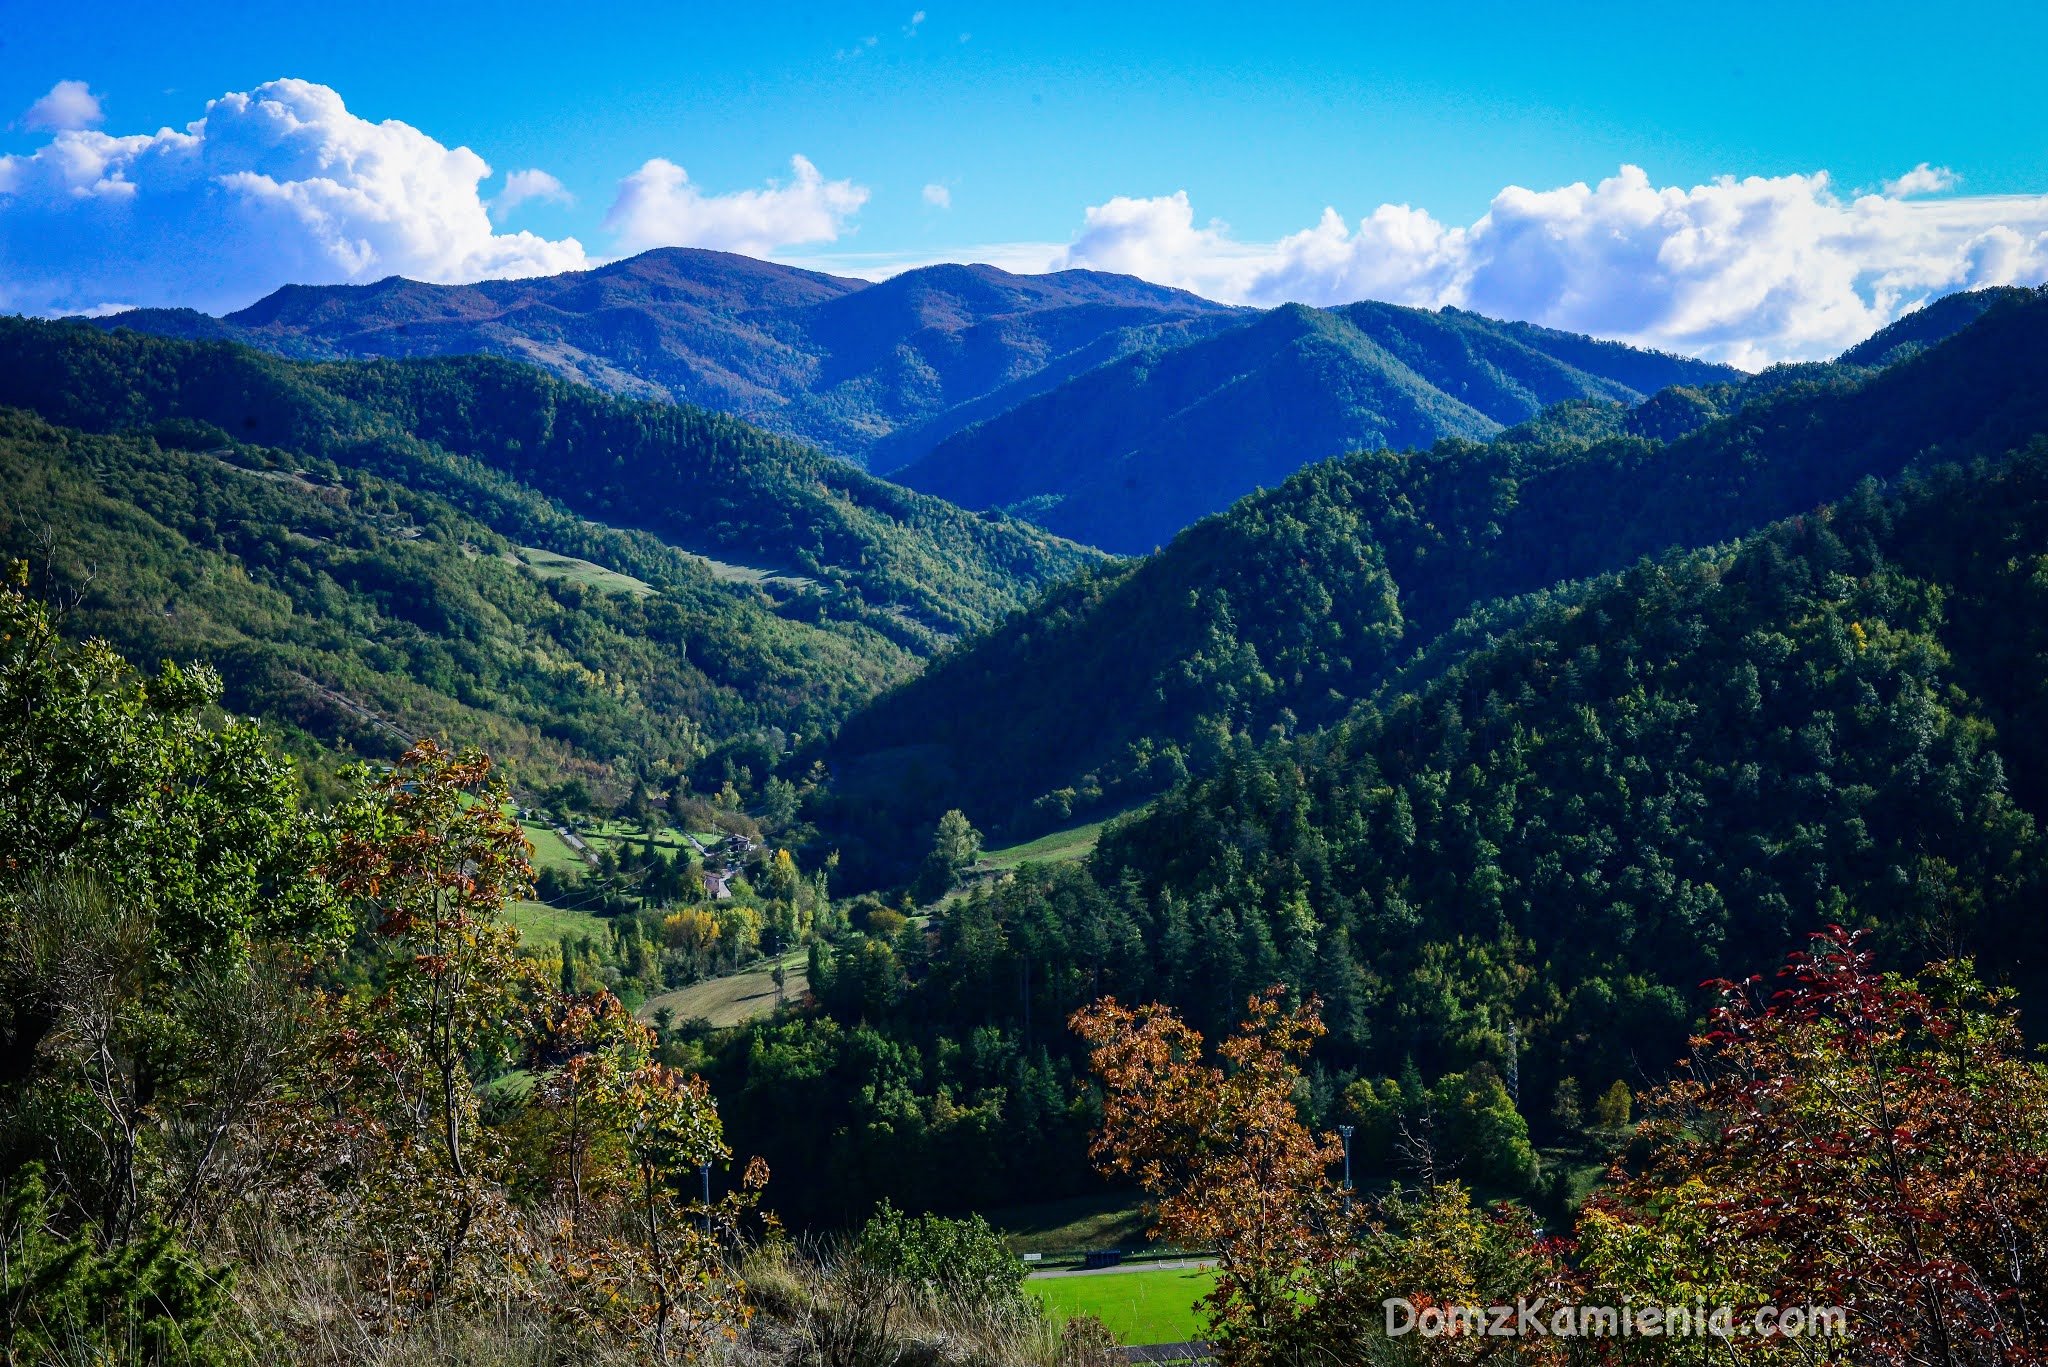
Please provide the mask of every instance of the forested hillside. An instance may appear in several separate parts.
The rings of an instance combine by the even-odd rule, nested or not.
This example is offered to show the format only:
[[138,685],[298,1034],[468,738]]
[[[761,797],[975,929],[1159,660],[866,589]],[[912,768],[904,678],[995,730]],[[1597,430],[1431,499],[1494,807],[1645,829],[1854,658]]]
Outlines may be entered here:
[[1571,1132],[1592,1099],[1666,1076],[1707,996],[1704,979],[1763,971],[1825,924],[1870,927],[1887,964],[1974,952],[1984,974],[2042,1000],[2048,947],[2037,913],[2048,868],[2041,829],[2048,634],[2048,440],[2012,456],[1944,468],[1888,491],[1867,480],[1840,503],[1777,524],[1731,549],[1672,553],[1600,579],[1537,594],[1433,678],[1388,689],[1324,734],[1233,748],[1216,769],[1110,829],[1090,865],[1027,867],[947,907],[930,939],[876,913],[873,933],[815,953],[810,978],[826,1017],[764,1024],[714,1045],[710,1070],[730,1124],[782,1170],[821,1174],[805,1194],[819,1212],[858,1209],[857,1191],[969,1204],[1080,1183],[1076,1043],[1058,1023],[1099,996],[1168,1003],[1206,1033],[1226,1028],[1267,985],[1320,995],[1329,1036],[1317,1049],[1304,1114],[1312,1125],[1359,1122],[1361,1163],[1395,1167],[1393,1118],[1433,1109],[1438,1157],[1469,1179],[1511,1188],[1535,1182],[1528,1138]]
[[[684,406],[617,399],[493,357],[323,365],[287,362],[236,344],[178,342],[75,325],[0,320],[0,401],[88,431],[120,431],[172,419],[207,423],[239,439],[327,459],[445,497],[508,537],[528,533],[527,489],[583,518],[649,532],[673,545],[751,569],[814,581],[795,612],[867,621],[924,650],[940,637],[985,625],[1096,556],[1013,519],[975,515],[865,476],[830,458],[727,417]],[[536,542],[548,549],[577,553],[573,546]]]
[[1733,382],[1741,375],[1730,368],[1448,309],[1439,313],[1370,302],[1324,311],[1288,304],[1221,336],[1163,351],[1154,348],[1091,372],[947,439],[890,478],[970,508],[1013,508],[1065,536],[1123,554],[1149,553],[1198,518],[1220,510],[1254,489],[1278,484],[1303,465],[1352,451],[1422,447],[1441,437],[1485,438],[1569,398],[1635,402],[1665,387]]
[[[2006,450],[2048,426],[2048,297],[2026,293],[1997,306],[1950,339],[1883,371],[1821,366],[1770,372],[1738,385],[1672,389],[1630,413],[1618,405],[1569,404],[1485,444],[1449,439],[1417,454],[1368,453],[1322,463],[1185,531],[1157,557],[1093,570],[968,644],[849,720],[836,747],[842,800],[822,813],[854,869],[887,878],[922,850],[904,837],[956,806],[982,827],[1015,834],[1133,803],[1215,763],[1231,746],[1333,721],[1476,605],[1619,567],[1674,546],[1706,546],[1843,495],[1862,477],[1891,478],[1919,458],[1958,459]],[[886,799],[893,821],[868,819]]]
[[291,286],[219,320],[190,310],[135,310],[100,322],[174,337],[235,340],[298,359],[325,360],[489,354],[521,360],[608,392],[707,406],[879,471],[911,460],[956,428],[1140,346],[1170,345],[1237,325],[1246,313],[1133,278],[1083,270],[1022,277],[987,266],[938,266],[906,272],[880,284],[802,270],[723,252],[679,248],[655,250],[584,273],[438,286],[395,277],[368,286]]
[[[69,635],[100,635],[141,664],[208,662],[222,673],[227,707],[283,726],[304,755],[312,744],[392,757],[415,735],[451,736],[488,747],[534,788],[577,777],[616,794],[639,777],[671,781],[720,747],[774,733],[821,734],[855,704],[914,667],[915,656],[872,627],[830,619],[789,619],[758,589],[718,581],[697,562],[644,537],[589,526],[528,496],[528,531],[560,533],[514,541],[436,496],[320,458],[225,439],[219,432],[173,421],[136,435],[110,436],[58,428],[17,410],[0,410],[0,556],[29,561],[36,590],[66,607],[60,623]],[[529,552],[540,540],[573,545],[593,562]]]

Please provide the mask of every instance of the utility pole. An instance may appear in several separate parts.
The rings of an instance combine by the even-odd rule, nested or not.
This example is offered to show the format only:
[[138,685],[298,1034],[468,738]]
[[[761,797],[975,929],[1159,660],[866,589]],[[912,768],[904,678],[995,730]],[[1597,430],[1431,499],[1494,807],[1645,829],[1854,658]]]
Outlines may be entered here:
[[1356,1126],[1349,1124],[1341,1124],[1338,1128],[1343,1143],[1344,1153],[1344,1178],[1343,1182],[1344,1206],[1347,1212],[1351,1205],[1353,1187],[1351,1165],[1351,1141]]
[[1518,1023],[1511,1017],[1507,1030],[1507,1073],[1506,1082],[1512,1103],[1519,1108],[1519,1034]]
[[704,1230],[708,1239],[712,1231],[710,1178],[711,1164],[708,1160],[700,1164],[704,1207]]

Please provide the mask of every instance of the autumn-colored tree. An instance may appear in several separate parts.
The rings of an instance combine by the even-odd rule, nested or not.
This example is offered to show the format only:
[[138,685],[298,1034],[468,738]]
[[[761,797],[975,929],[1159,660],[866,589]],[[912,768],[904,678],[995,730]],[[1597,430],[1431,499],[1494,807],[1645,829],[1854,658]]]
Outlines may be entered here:
[[607,1069],[603,1092],[591,1091],[589,1116],[624,1157],[623,1171],[601,1193],[610,1219],[603,1228],[572,1229],[550,1258],[575,1300],[561,1308],[566,1314],[613,1341],[626,1334],[643,1335],[656,1362],[695,1358],[713,1341],[733,1336],[749,1317],[743,1281],[727,1266],[722,1247],[737,1236],[741,1214],[754,1203],[767,1180],[767,1167],[758,1157],[749,1163],[739,1190],[712,1204],[698,1196],[701,1173],[728,1156],[716,1109],[702,1080],[650,1061],[621,1074]]
[[627,1079],[652,1048],[652,1037],[609,992],[600,990],[587,996],[562,999],[556,1019],[535,1048],[541,1060],[552,1063],[533,1088],[530,1112],[541,1153],[534,1155],[553,1195],[567,1197],[572,1231],[579,1227],[592,1194],[625,1187],[629,1177],[624,1135],[629,1101]]
[[[1292,1360],[1304,1364],[1428,1364],[1513,1363],[1544,1367],[1584,1360],[1601,1361],[1606,1345],[1549,1337],[1541,1334],[1491,1335],[1464,1314],[1469,1307],[1541,1307],[1547,1318],[1580,1296],[1561,1242],[1542,1237],[1526,1207],[1503,1202],[1481,1208],[1461,1183],[1445,1181],[1394,1189],[1365,1205],[1351,1228],[1352,1245],[1335,1258],[1331,1272],[1321,1279],[1313,1305],[1305,1306]],[[1433,1333],[1409,1326],[1429,1323],[1431,1310],[1447,1317]],[[1390,1334],[1388,1301],[1395,1301],[1391,1323],[1403,1332]]]
[[517,932],[502,920],[503,907],[530,887],[529,847],[484,756],[474,752],[456,755],[424,740],[381,776],[362,776],[357,797],[339,817],[340,834],[324,871],[383,954],[383,987],[372,999],[347,1002],[339,1040],[360,1088],[353,1096],[374,1152],[367,1172],[387,1223],[404,1226],[408,1235],[432,1228],[431,1249],[419,1250],[416,1238],[398,1241],[408,1257],[425,1256],[424,1279],[429,1295],[446,1290],[480,1214],[500,1203],[488,1137],[477,1120],[478,1098],[471,1067],[514,1058],[535,1000],[546,991],[534,962],[516,955]]
[[1104,1173],[1133,1178],[1157,1200],[1156,1232],[1180,1245],[1217,1250],[1220,1279],[1207,1301],[1213,1323],[1233,1360],[1252,1361],[1257,1347],[1285,1337],[1328,1250],[1315,1216],[1343,1150],[1331,1135],[1315,1136],[1301,1123],[1294,1101],[1301,1061],[1323,1030],[1315,1000],[1288,1012],[1277,988],[1251,998],[1246,1020],[1210,1063],[1204,1056],[1202,1035],[1157,1003],[1131,1010],[1108,998],[1075,1014],[1070,1025],[1089,1043],[1091,1065],[1102,1091],[1103,1121],[1090,1153]]
[[1966,964],[1932,966],[1914,980],[1878,972],[1854,936],[1832,929],[1784,969],[1782,990],[1767,995],[1757,980],[1728,985],[1685,1075],[1649,1098],[1648,1163],[1590,1206],[1579,1225],[1585,1268],[1599,1287],[1645,1302],[1845,1307],[1854,1346],[1780,1340],[1735,1344],[1750,1361],[1813,1360],[1815,1354],[1886,1365],[2022,1363],[2048,1361],[2048,1069],[2025,1056],[2016,1021],[1997,995],[1985,992]]
[[1162,1005],[1129,1009],[1107,999],[1076,1014],[1071,1024],[1091,1045],[1091,1064],[1102,1090],[1103,1122],[1091,1152],[1105,1173],[1135,1178],[1158,1201],[1155,1232],[1186,1246],[1215,1248],[1220,1276],[1205,1304],[1223,1362],[1243,1366],[1385,1362],[1565,1361],[1570,1346],[1465,1333],[1389,1337],[1383,1302],[1398,1296],[1419,1311],[1432,1306],[1494,1305],[1559,1293],[1567,1281],[1559,1250],[1538,1235],[1526,1213],[1511,1207],[1475,1208],[1464,1188],[1428,1173],[1419,1188],[1360,1201],[1331,1178],[1342,1151],[1333,1135],[1315,1135],[1300,1120],[1295,1100],[1302,1088],[1301,1061],[1322,1030],[1315,999],[1287,1012],[1278,988],[1250,998],[1247,1019],[1207,1062],[1202,1037]]

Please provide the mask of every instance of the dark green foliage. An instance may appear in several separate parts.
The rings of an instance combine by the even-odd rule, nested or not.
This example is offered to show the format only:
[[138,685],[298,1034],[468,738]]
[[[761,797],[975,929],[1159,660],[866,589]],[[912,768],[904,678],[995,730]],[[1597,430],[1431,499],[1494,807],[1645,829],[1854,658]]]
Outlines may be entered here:
[[1083,271],[1019,277],[988,266],[943,265],[906,272],[876,285],[714,251],[661,248],[584,273],[450,286],[392,278],[370,286],[288,287],[222,320],[184,310],[141,310],[99,323],[195,340],[236,340],[300,359],[397,358],[486,353],[539,364],[561,376],[619,394],[692,403],[728,413],[880,471],[914,458],[947,432],[1141,345],[1167,344],[1237,325],[1245,313],[1125,276]]
[[[1839,509],[1776,527],[1729,555],[1699,554],[1645,564],[1538,608],[1526,622],[1413,693],[1391,697],[1323,735],[1240,756],[1105,835],[1096,876],[1188,921],[1197,944],[1231,937],[1248,951],[1168,995],[1208,1026],[1273,973],[1330,998],[1333,1061],[1389,1073],[1410,1057],[1432,1073],[1507,1061],[1506,1020],[1521,1021],[1520,1089],[1547,1099],[1563,1076],[1582,1078],[1587,1096],[1676,1056],[1699,981],[1767,965],[1816,923],[1870,924],[1897,960],[1974,950],[1999,977],[2032,983],[2048,968],[2036,917],[2045,855],[2033,816],[2007,792],[2007,771],[2034,767],[2044,653],[2035,567],[2048,544],[2048,445],[2037,444],[2005,466],[1944,474],[1890,498],[1867,485]],[[1986,680],[2023,679],[1980,696]],[[1163,934],[1147,940],[1163,965]]]
[[[298,784],[291,766],[274,758],[253,722],[231,718],[216,726],[205,715],[221,691],[212,671],[164,663],[153,677],[136,676],[103,641],[65,642],[42,606],[8,586],[0,594],[0,787],[0,899],[69,868],[98,868],[109,890],[152,920],[158,956],[180,966],[243,954],[257,937],[335,934],[333,914],[310,869],[320,858],[321,843],[297,821]],[[47,983],[15,982],[1,1010],[0,1081],[20,1075],[59,1002],[38,999]]]
[[1351,451],[1424,446],[1441,437],[1486,438],[1567,398],[1632,402],[1667,385],[1729,383],[1741,377],[1732,369],[1451,310],[1436,313],[1375,302],[1326,311],[1289,304],[1229,333],[1167,351],[1150,351],[1093,371],[951,438],[892,478],[965,506],[1013,508],[1065,536],[1123,554],[1150,552],[1186,526],[1260,487],[1277,484],[1305,464]]
[[2000,452],[2048,426],[2048,299],[2030,293],[1998,305],[1948,341],[1882,373],[1827,367],[1786,367],[1731,388],[1665,395],[1646,416],[1663,430],[1687,433],[1668,444],[1638,432],[1617,406],[1573,404],[1484,445],[1448,440],[1421,454],[1364,454],[1323,463],[1186,530],[1163,552],[1139,564],[1096,568],[958,650],[849,720],[838,743],[841,800],[825,820],[855,878],[904,877],[919,852],[866,816],[885,798],[905,827],[957,805],[980,827],[1006,839],[1136,802],[1247,743],[1336,720],[1477,605],[1609,570],[1673,546],[1709,545],[1845,494],[1862,477],[1892,478],[1916,460]]
[[2014,287],[1996,287],[1947,295],[1907,314],[1836,358],[1844,365],[1883,366],[1901,360],[1943,340],[1969,325],[1994,305],[2024,298],[2030,291]]
[[1022,1303],[1025,1266],[1011,1253],[995,1230],[978,1214],[957,1220],[931,1215],[911,1217],[884,1201],[861,1229],[854,1250],[865,1261],[933,1294],[976,1306],[1011,1307]]
[[[811,981],[830,1018],[746,1031],[720,1048],[711,1069],[738,1135],[786,1159],[801,1210],[842,1214],[857,1190],[945,1208],[1073,1190],[1072,1127],[1043,1119],[1084,1105],[1073,1091],[1023,1104],[1025,1076],[977,1067],[987,1040],[1043,1059],[1042,1080],[1072,1072],[1066,1014],[1101,996],[1169,1003],[1212,1038],[1237,1018],[1249,994],[1276,982],[1322,997],[1329,1030],[1304,1107],[1322,1123],[1356,1118],[1362,1175],[1413,1171],[1400,1131],[1424,1128],[1442,1166],[1501,1190],[1534,1190],[1530,1134],[1560,1140],[1599,1113],[1594,1101],[1663,1074],[1681,1053],[1708,979],[1764,971],[1816,925],[1866,925],[1894,963],[1964,952],[2031,999],[2048,989],[2048,941],[2038,917],[2048,859],[2041,831],[2048,642],[2048,440],[2002,461],[1941,469],[1889,493],[1867,481],[1839,505],[1773,526],[1731,550],[1681,553],[1522,601],[1461,629],[1461,646],[1402,676],[1345,721],[1319,734],[1231,748],[1215,769],[1109,827],[1091,864],[1027,868],[945,907],[928,937],[852,938],[815,964]],[[898,1143],[917,1157],[910,1177],[882,1157]],[[802,1113],[827,1117],[825,1143],[797,1123]],[[997,1127],[983,1106],[1035,1118]],[[806,1080],[778,1107],[798,1057]]]
[[[1025,1033],[1019,977],[1013,972],[990,997],[962,1003],[952,990],[909,989],[906,970],[924,971],[889,945],[856,933],[832,948],[813,946],[809,978],[826,1011],[752,1024],[717,1036],[705,1066],[731,1143],[765,1158],[775,1174],[775,1206],[793,1225],[847,1225],[858,1221],[882,1198],[912,1210],[960,1211],[1071,1194],[1090,1185],[1085,1143],[1090,1112],[1077,1095],[1077,1069],[1062,1022],[1039,1016]],[[1018,964],[998,954],[997,971]],[[939,970],[951,953],[932,960]]]
[[102,1250],[86,1237],[66,1238],[55,1232],[56,1204],[49,1196],[40,1164],[29,1164],[0,1180],[0,1351],[9,1363],[34,1364],[89,1361],[136,1367],[202,1367],[248,1361],[240,1340],[222,1321],[230,1311],[230,1269],[202,1267],[167,1231],[157,1227],[133,1242]]

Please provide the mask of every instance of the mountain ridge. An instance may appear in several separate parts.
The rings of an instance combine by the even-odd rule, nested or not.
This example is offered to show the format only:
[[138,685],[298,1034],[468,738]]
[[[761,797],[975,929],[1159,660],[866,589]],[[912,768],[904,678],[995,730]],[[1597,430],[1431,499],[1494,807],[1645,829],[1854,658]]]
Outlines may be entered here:
[[963,406],[1020,384],[1025,395],[1041,371],[1060,379],[1139,346],[1146,338],[1229,327],[1249,314],[1175,289],[1112,274],[1079,270],[1027,277],[984,265],[939,265],[872,283],[701,248],[661,248],[584,272],[440,286],[394,277],[367,285],[289,286],[220,319],[188,310],[138,310],[89,321],[191,340],[235,340],[302,361],[487,353],[518,359],[609,392],[709,406],[866,467],[871,448],[890,439],[898,452],[915,451],[918,431]]
[[1677,387],[1638,409],[1576,400],[1487,444],[1449,438],[1422,452],[1368,452],[1319,463],[1186,529],[1156,556],[1092,568],[982,635],[962,643],[849,718],[832,749],[847,797],[825,806],[849,853],[872,845],[874,875],[887,876],[889,835],[861,815],[881,802],[930,820],[950,806],[1005,838],[1131,805],[1215,764],[1235,746],[1333,723],[1414,653],[1483,604],[1612,570],[1671,547],[1706,547],[1845,496],[1862,478],[1891,479],[1914,463],[1995,456],[2048,427],[2048,294],[2029,292],[1991,305],[1969,327],[1885,370],[1820,365],[1764,374],[1720,394]]
[[923,654],[945,637],[978,628],[1026,600],[1027,594],[1100,556],[1014,519],[967,512],[888,483],[799,444],[703,408],[616,398],[511,361],[489,356],[316,364],[291,361],[232,342],[184,342],[72,324],[0,319],[0,402],[32,410],[60,425],[117,433],[168,420],[198,421],[237,438],[300,451],[457,497],[459,506],[488,523],[525,488],[574,515],[647,532],[682,550],[758,565],[788,566],[821,586],[810,603],[880,625],[901,613],[917,620],[905,641]]
[[1066,382],[946,439],[890,478],[965,506],[1016,510],[1069,538],[1128,555],[1156,549],[1182,528],[1257,488],[1274,486],[1307,463],[1361,449],[1422,447],[1443,436],[1483,440],[1565,398],[1587,398],[1632,403],[1671,385],[1726,383],[1742,374],[1730,368],[1450,309],[1437,312],[1367,302],[1326,310],[1286,304],[1226,333],[1162,351],[1144,350]]

